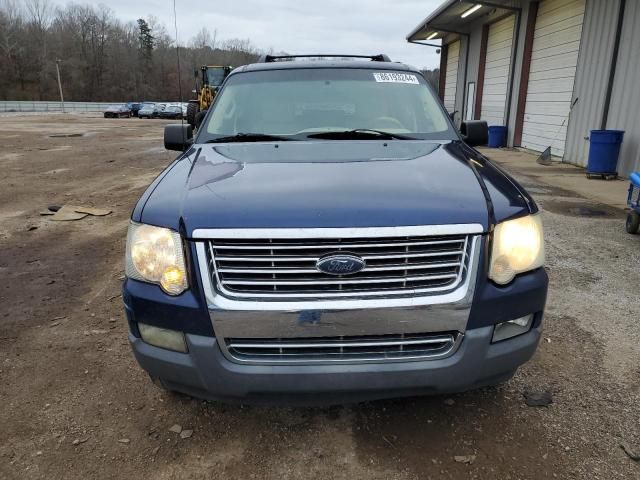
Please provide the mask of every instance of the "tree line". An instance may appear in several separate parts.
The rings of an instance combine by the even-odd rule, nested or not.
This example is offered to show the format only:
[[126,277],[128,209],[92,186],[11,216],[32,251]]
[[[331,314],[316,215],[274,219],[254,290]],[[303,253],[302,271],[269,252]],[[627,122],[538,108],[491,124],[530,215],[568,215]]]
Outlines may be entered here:
[[[67,101],[121,102],[139,100],[159,100],[174,101],[191,98],[194,87],[194,70],[199,70],[199,65],[242,65],[256,61],[262,52],[247,39],[219,39],[216,31],[203,28],[192,36],[186,45],[178,45],[165,26],[153,16],[123,22],[107,7],[72,2],[63,7],[54,5],[48,0],[0,0],[0,100],[59,100],[56,64],[59,68],[64,96]],[[435,69],[422,71],[426,78],[437,88],[439,71]],[[180,62],[180,71],[178,76],[178,50]]]
[[[71,3],[63,7],[55,6],[47,0],[0,0],[0,100],[57,100],[59,96],[56,74],[56,62],[59,67],[65,101],[83,101],[118,102],[140,100],[179,100],[181,90],[183,99],[191,98],[194,87],[194,70],[205,64],[216,65],[240,65],[256,61],[261,53],[248,39],[218,39],[216,33],[204,28],[195,34],[186,45],[178,45],[164,25],[152,16],[125,22],[118,19],[108,7],[76,3]],[[180,62],[180,76],[178,72],[178,49]]]

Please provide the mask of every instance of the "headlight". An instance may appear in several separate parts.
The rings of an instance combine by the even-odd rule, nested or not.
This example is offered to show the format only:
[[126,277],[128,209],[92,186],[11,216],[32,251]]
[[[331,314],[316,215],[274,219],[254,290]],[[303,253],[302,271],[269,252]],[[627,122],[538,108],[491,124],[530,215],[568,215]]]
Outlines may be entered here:
[[187,287],[186,272],[181,237],[177,232],[164,228],[147,225],[131,223],[128,231],[126,253],[126,264],[125,273],[129,278],[159,284],[166,293],[173,295],[177,295],[183,292]]
[[535,269],[543,266],[545,260],[543,230],[540,215],[536,214],[504,222],[497,225],[494,231],[490,264],[489,277],[498,284],[507,284],[519,273]]

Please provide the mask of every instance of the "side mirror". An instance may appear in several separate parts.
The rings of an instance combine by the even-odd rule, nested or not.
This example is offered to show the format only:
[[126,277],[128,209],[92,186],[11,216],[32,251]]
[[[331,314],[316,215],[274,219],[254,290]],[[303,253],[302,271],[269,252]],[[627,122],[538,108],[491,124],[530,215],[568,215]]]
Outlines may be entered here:
[[488,127],[486,121],[473,120],[471,121],[463,121],[461,125],[460,132],[465,142],[470,146],[475,146],[486,145],[488,141]]
[[166,150],[184,151],[193,143],[193,130],[190,124],[170,124],[165,127],[164,134],[164,145]]

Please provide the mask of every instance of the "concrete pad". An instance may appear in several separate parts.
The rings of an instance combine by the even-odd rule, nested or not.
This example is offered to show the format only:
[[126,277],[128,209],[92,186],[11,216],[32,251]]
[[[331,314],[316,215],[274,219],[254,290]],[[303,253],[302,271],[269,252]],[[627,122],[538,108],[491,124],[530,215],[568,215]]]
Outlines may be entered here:
[[546,185],[562,189],[615,208],[625,208],[629,182],[625,179],[608,180],[588,179],[584,168],[565,163],[555,162],[550,166],[546,166],[535,163],[538,155],[514,149],[498,149],[483,147],[478,147],[480,152],[518,177],[524,180],[523,184],[527,188],[527,179]]

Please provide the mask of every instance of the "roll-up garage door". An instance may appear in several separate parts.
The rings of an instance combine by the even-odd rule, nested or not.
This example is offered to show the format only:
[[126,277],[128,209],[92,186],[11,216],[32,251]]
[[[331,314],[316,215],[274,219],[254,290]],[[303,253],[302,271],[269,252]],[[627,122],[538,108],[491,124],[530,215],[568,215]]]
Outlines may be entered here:
[[490,25],[488,34],[481,108],[481,119],[487,121],[488,125],[505,125],[505,117],[507,96],[509,87],[509,81],[515,21],[516,16],[512,15],[504,19]]
[[522,146],[539,152],[551,145],[553,155],[563,156],[570,108],[581,37],[585,6],[585,0],[545,0],[540,3],[536,22],[523,127]]
[[455,111],[455,103],[457,83],[457,78],[459,62],[460,45],[460,41],[456,41],[449,44],[448,43],[446,73],[445,78],[444,105],[448,112],[451,113]]

